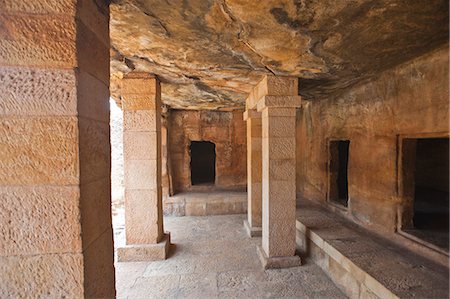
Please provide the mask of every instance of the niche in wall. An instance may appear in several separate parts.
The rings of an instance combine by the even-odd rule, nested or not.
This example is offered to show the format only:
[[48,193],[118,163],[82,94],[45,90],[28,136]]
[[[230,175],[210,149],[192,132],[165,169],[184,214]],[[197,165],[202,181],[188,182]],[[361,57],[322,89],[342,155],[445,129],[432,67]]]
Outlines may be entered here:
[[349,150],[350,140],[331,140],[329,143],[329,190],[328,199],[329,201],[340,205],[346,207],[348,206],[348,170]]
[[216,171],[216,157],[215,144],[211,142],[207,141],[191,141],[190,148],[190,155],[191,159],[190,163],[191,175],[191,185],[214,185],[215,181]]
[[403,213],[402,230],[422,240],[448,251],[449,247],[449,144],[449,138],[409,138],[403,140],[403,181],[406,206]]

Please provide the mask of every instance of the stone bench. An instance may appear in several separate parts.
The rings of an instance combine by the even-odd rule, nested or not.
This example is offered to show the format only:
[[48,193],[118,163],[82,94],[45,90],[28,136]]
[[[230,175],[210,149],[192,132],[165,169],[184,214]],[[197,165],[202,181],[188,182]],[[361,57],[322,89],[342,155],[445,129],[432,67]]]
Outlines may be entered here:
[[301,253],[319,265],[341,289],[351,298],[448,298],[449,291],[448,280],[448,268],[417,255],[413,252],[382,238],[331,212],[318,205],[302,200],[297,206],[297,244]]

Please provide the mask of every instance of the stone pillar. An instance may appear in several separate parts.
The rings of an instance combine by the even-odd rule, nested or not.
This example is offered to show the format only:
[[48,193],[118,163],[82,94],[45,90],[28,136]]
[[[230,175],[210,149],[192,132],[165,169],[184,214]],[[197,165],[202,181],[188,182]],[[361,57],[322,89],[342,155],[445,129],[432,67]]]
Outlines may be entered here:
[[[161,178],[162,193],[163,203],[170,196],[169,159],[169,146],[168,142],[169,138],[168,134],[169,134],[169,120],[170,111],[167,106],[162,106],[161,129],[161,161],[162,165],[161,170],[162,180]],[[163,206],[164,208],[164,203]]]
[[248,218],[244,223],[247,233],[250,237],[260,237],[262,233],[262,140],[261,113],[257,112],[256,109],[251,109],[244,112],[244,120],[246,121],[247,131],[247,186],[248,208],[247,212]]
[[126,246],[118,249],[118,261],[142,261],[161,260],[167,257],[170,244],[170,234],[164,234],[163,223],[161,177],[161,111],[160,84],[157,78],[145,73],[130,73],[123,79],[122,92],[122,106],[124,113],[124,135],[125,209]]
[[115,296],[113,256],[113,238],[111,221],[109,111],[109,8],[106,1],[81,0],[19,1],[0,1],[0,262],[0,298],[44,297],[49,298],[111,298]]
[[296,213],[296,107],[300,107],[302,99],[298,95],[298,79],[293,77],[285,77],[267,76],[254,88],[247,101],[247,109],[256,109],[262,113],[262,246],[258,247],[259,255],[265,268],[279,268],[296,266],[300,265],[300,258],[295,255],[296,245],[296,221],[295,217]]

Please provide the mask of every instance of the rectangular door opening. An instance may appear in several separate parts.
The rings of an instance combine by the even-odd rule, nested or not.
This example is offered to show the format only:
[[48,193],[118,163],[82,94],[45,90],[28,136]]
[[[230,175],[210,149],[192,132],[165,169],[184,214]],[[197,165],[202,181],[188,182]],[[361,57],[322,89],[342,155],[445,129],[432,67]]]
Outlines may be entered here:
[[449,142],[449,138],[422,138],[415,140],[415,162],[409,170],[414,171],[413,175],[408,176],[413,182],[413,196],[412,215],[412,225],[408,228],[403,230],[421,239],[448,251],[449,247]]
[[350,140],[341,140],[337,141],[330,141],[329,146],[330,153],[329,168],[329,182],[330,186],[329,193],[329,201],[336,203],[345,207],[349,206],[348,205],[348,170],[349,150]]
[[191,163],[190,161],[191,177],[191,185],[215,185],[215,171],[216,159],[215,144],[211,142],[205,141],[191,141],[190,147]]

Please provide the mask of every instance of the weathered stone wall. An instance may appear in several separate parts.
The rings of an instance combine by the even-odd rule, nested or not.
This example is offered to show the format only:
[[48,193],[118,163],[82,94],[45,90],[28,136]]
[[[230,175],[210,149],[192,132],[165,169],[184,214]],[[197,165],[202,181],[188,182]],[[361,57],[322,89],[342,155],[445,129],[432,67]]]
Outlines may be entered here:
[[338,96],[307,103],[297,113],[297,195],[301,197],[323,202],[327,201],[328,179],[328,140],[333,139],[350,139],[348,174],[349,186],[349,206],[346,215],[355,221],[380,232],[394,232],[397,220],[397,208],[404,201],[399,183],[401,174],[398,170],[399,166],[399,136],[430,133],[432,137],[436,133],[449,131],[448,47],[446,46],[386,72],[369,83],[361,84]]
[[169,148],[170,172],[172,179],[173,190],[175,193],[188,190],[191,186],[190,156],[189,151],[190,141],[210,141],[216,144],[216,182],[215,187],[223,189],[244,189],[246,185],[246,125],[243,119],[243,111],[241,110],[231,112],[207,111],[171,110],[169,118]]

